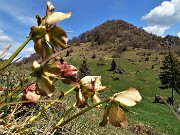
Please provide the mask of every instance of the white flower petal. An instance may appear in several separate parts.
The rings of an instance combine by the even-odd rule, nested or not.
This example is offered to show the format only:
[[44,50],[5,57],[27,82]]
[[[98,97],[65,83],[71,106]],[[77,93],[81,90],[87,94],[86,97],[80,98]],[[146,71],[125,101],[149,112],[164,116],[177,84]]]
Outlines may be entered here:
[[33,68],[36,69],[40,67],[40,64],[36,61],[34,61],[33,64]]
[[70,17],[72,14],[71,12],[67,13],[58,12],[54,12],[46,18],[46,23],[49,25],[51,25],[61,21]]
[[128,90],[115,94],[114,97],[113,101],[116,101],[120,103],[121,104],[128,106],[132,106],[136,105],[136,102],[140,102],[142,98],[139,92],[134,88],[129,88]]

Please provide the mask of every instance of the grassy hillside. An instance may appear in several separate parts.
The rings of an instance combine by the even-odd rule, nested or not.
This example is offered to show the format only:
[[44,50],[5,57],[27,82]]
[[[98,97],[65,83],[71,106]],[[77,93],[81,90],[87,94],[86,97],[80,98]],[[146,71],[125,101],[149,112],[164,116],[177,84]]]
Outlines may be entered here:
[[[129,109],[136,113],[126,113],[129,123],[128,129],[115,128],[108,124],[106,128],[98,126],[103,116],[103,108],[95,108],[79,117],[68,124],[62,129],[64,134],[96,135],[94,134],[103,135],[109,134],[112,135],[132,135],[136,134],[138,135],[142,134],[147,135],[179,135],[180,133],[179,127],[180,123],[166,105],[158,103],[153,103],[155,95],[159,95],[169,97],[171,96],[171,90],[163,90],[159,89],[160,83],[158,76],[160,67],[165,54],[165,47],[166,39],[170,38],[169,41],[174,38],[176,53],[180,57],[179,48],[180,39],[177,37],[171,37],[162,38],[148,33],[143,30],[136,27],[123,21],[109,21],[97,27],[91,31],[86,32],[75,38],[70,43],[76,45],[62,51],[61,56],[67,60],[69,64],[73,64],[74,66],[79,67],[84,57],[87,58],[87,63],[90,68],[93,75],[98,75],[102,76],[102,81],[103,85],[107,85],[111,87],[100,95],[102,99],[111,96],[116,93],[123,91],[131,87],[135,87],[142,95],[142,101],[134,107],[130,108]],[[75,92],[63,99],[61,103],[56,104],[40,116],[40,118],[31,125],[30,130],[39,134],[51,134],[52,129],[59,119],[72,104],[76,102],[75,97]],[[14,70],[13,74],[17,74],[19,72],[23,75],[25,71],[29,74],[32,61],[40,57],[33,54],[30,58],[24,59],[20,62],[16,64],[21,67],[14,68],[13,65],[9,70]],[[37,103],[36,107],[21,109],[24,111],[15,113],[14,122],[24,122],[24,117],[36,114],[34,113],[48,103]],[[115,74],[109,71],[113,57],[116,61],[117,67],[123,69],[123,74]],[[60,95],[60,91],[65,91],[72,87],[70,86],[66,86],[59,81],[56,85],[57,90],[52,99]],[[180,104],[180,96],[175,92],[175,102],[173,108]],[[99,59],[104,60],[104,65],[98,67]],[[17,76],[18,79],[23,76]],[[112,78],[119,78],[116,80]],[[19,96],[17,100],[20,100]],[[75,110],[79,112],[79,109]],[[23,116],[24,112],[26,116]]]
[[[142,134],[147,135],[176,135],[180,134],[179,125],[180,123],[166,105],[158,103],[153,103],[155,95],[159,95],[169,97],[171,96],[171,90],[163,90],[159,89],[160,83],[158,76],[159,72],[159,67],[161,66],[161,62],[164,57],[164,51],[160,51],[136,48],[128,47],[126,50],[119,54],[118,58],[114,58],[116,62],[118,68],[122,68],[124,70],[124,74],[114,74],[113,72],[107,71],[111,68],[112,56],[113,44],[109,44],[109,46],[93,46],[90,41],[79,46],[74,46],[61,52],[62,57],[66,56],[68,50],[70,53],[69,57],[65,57],[69,64],[72,64],[77,67],[82,63],[83,57],[87,57],[87,63],[90,68],[93,75],[101,75],[103,85],[107,85],[111,87],[105,92],[101,93],[101,99],[111,96],[115,93],[126,90],[129,87],[135,87],[139,91],[143,98],[141,102],[135,106],[129,109],[136,113],[126,113],[127,118],[129,122],[129,125],[127,129],[116,128],[111,126],[111,124],[106,125],[106,128],[102,127],[99,127],[99,123],[102,119],[103,115],[103,108],[95,108],[79,117],[68,124],[63,128],[63,134],[78,134],[82,135],[87,134],[93,134],[104,135],[108,134],[113,135],[138,135]],[[54,124],[58,121],[60,117],[72,104],[76,102],[75,97],[75,92],[64,98],[61,104],[57,103],[43,114],[37,121],[33,123],[31,130],[39,134],[44,133],[50,133]],[[57,93],[53,95],[56,97],[60,95],[59,91],[66,91],[73,86],[68,86],[59,82],[56,83]],[[32,114],[44,105],[43,103],[39,103],[36,108],[30,109],[28,113]],[[180,96],[175,92],[175,105],[172,107],[175,108],[180,102]],[[98,66],[99,60],[102,57],[105,65],[101,66]],[[23,69],[29,71],[31,65],[25,64]],[[120,80],[114,80],[117,76]],[[92,57],[95,53],[95,58],[92,59]],[[17,119],[22,119],[21,117]],[[79,111],[78,109],[75,111]]]
[[[95,108],[79,117],[68,124],[63,128],[63,134],[78,134],[82,135],[87,134],[94,134],[103,135],[107,134],[114,135],[132,135],[136,134],[138,135],[142,134],[147,135],[159,135],[163,134],[168,135],[176,135],[180,134],[179,125],[180,123],[166,105],[158,103],[153,103],[155,95],[159,95],[169,97],[171,96],[171,90],[162,90],[159,88],[160,84],[158,77],[160,63],[164,55],[161,53],[157,53],[156,51],[143,49],[134,49],[130,48],[126,51],[121,54],[121,58],[115,58],[116,64],[124,70],[124,74],[114,74],[113,72],[107,71],[110,69],[112,60],[106,52],[106,57],[104,57],[105,66],[98,66],[99,60],[102,56],[100,52],[96,51],[97,57],[92,60],[91,55],[96,52],[87,51],[83,45],[77,48],[73,48],[73,51],[69,54],[72,56],[65,57],[69,64],[73,64],[74,66],[79,67],[83,59],[82,55],[87,58],[87,63],[90,68],[93,75],[101,75],[103,85],[107,85],[112,86],[106,91],[101,94],[101,99],[111,96],[115,93],[126,90],[129,87],[135,87],[139,91],[143,98],[141,102],[135,106],[129,109],[137,113],[126,113],[127,118],[129,122],[129,125],[127,129],[116,128],[111,126],[110,124],[106,125],[106,128],[102,127],[99,127],[99,123],[102,119],[103,115],[103,108]],[[31,130],[39,134],[51,132],[53,126],[59,119],[63,112],[69,108],[75,102],[75,93],[71,93],[67,98],[66,96],[61,104],[57,104],[52,107],[45,113],[35,122],[34,122]],[[60,82],[56,84],[57,88],[57,94],[54,94],[55,97],[59,96],[59,91],[65,91],[73,86],[64,85]],[[28,111],[31,115],[45,104],[39,103],[36,108],[32,108]],[[174,109],[180,102],[180,96],[175,92],[175,102]],[[66,54],[67,50],[62,51],[62,56]],[[115,76],[119,78],[119,80],[114,80]],[[83,48],[85,51],[78,53]],[[22,118],[18,116],[18,119],[23,120]],[[152,65],[155,65],[153,69],[152,70]],[[28,69],[28,65],[26,65],[26,69]],[[148,61],[146,57],[149,57]],[[75,111],[79,111],[78,109]]]
[[[170,97],[172,91],[168,90],[162,90],[159,88],[160,84],[158,77],[158,72],[150,70],[141,66],[133,64],[127,60],[121,59],[115,59],[117,66],[121,66],[126,73],[122,75],[118,74],[114,74],[106,70],[110,69],[110,64],[113,59],[106,59],[106,65],[102,66],[97,66],[98,59],[88,59],[87,63],[91,69],[94,75],[101,75],[102,77],[103,84],[111,86],[111,87],[108,91],[101,94],[103,98],[104,97],[110,96],[117,92],[125,90],[129,87],[134,87],[139,90],[143,98],[142,102],[136,106],[130,109],[139,114],[127,113],[127,116],[130,123],[129,128],[124,130],[117,128],[113,128],[109,123],[106,128],[98,127],[98,123],[101,121],[102,115],[102,109],[98,109],[96,108],[90,112],[87,113],[73,122],[69,124],[73,132],[85,134],[89,133],[90,134],[108,134],[106,133],[115,134],[132,134],[132,132],[139,134],[158,134],[177,135],[180,133],[178,120],[176,118],[166,105],[157,103],[153,103],[154,99],[154,95],[158,95]],[[71,64],[78,66],[82,60],[77,59],[69,58]],[[175,92],[175,106],[180,103],[180,97]],[[119,77],[119,80],[113,80],[112,77]],[[72,124],[77,123],[74,125]]]

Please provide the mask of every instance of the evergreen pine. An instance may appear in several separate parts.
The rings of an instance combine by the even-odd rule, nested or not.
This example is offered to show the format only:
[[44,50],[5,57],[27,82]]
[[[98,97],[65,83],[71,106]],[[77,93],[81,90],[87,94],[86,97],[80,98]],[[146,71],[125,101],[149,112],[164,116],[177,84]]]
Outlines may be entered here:
[[91,74],[91,72],[89,67],[88,66],[86,62],[88,60],[84,59],[83,59],[82,63],[79,68],[78,77],[80,79],[86,76],[92,75]]
[[114,71],[115,70],[117,66],[115,60],[113,59],[111,63],[111,69],[109,70]]
[[180,93],[179,91],[180,87],[180,63],[176,56],[175,55],[169,47],[169,50],[167,56],[166,55],[164,60],[163,62],[162,60],[163,64],[161,68],[162,71],[160,73],[159,78],[161,82],[162,86],[162,87],[160,88],[165,89],[171,88],[172,92],[171,98],[172,104],[173,106],[174,96],[174,89],[179,95]]

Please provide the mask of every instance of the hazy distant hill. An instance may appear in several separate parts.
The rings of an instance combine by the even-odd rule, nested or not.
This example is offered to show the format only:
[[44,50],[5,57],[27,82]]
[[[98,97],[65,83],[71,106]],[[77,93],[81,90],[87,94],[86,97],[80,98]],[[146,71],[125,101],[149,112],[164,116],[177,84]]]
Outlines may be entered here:
[[35,60],[39,59],[40,57],[38,54],[34,53],[32,54],[28,57],[24,57],[21,61],[14,63],[16,66],[21,66],[23,64],[31,63]]

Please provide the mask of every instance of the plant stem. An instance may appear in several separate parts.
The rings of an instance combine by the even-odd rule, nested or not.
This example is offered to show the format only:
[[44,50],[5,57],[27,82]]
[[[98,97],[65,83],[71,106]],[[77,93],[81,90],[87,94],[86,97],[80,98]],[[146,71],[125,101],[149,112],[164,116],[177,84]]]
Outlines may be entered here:
[[64,114],[56,125],[55,127],[58,127],[64,120],[67,115],[75,108],[76,104],[76,103],[72,105],[72,107],[67,110],[65,114]]
[[[34,116],[27,121],[28,123],[32,123],[34,121],[44,112],[53,105],[59,100],[62,98],[63,98],[63,96],[59,98],[57,98],[53,101],[49,103],[49,104],[45,106]],[[71,89],[64,93],[64,96],[68,94],[74,90],[74,88],[75,90],[77,86],[76,86],[72,88]]]
[[7,61],[6,60],[4,64],[3,62],[3,64],[0,68],[0,75],[2,73],[4,69],[8,67],[13,60],[20,52],[27,44],[32,38],[32,37],[31,33],[26,40],[24,42],[12,55]]
[[60,124],[59,125],[59,126],[55,128],[58,128],[63,127],[63,126],[71,121],[77,117],[88,111],[97,106],[104,103],[109,101],[110,99],[109,98],[107,99],[102,101],[91,106],[90,106],[87,108],[81,111],[68,119]]

